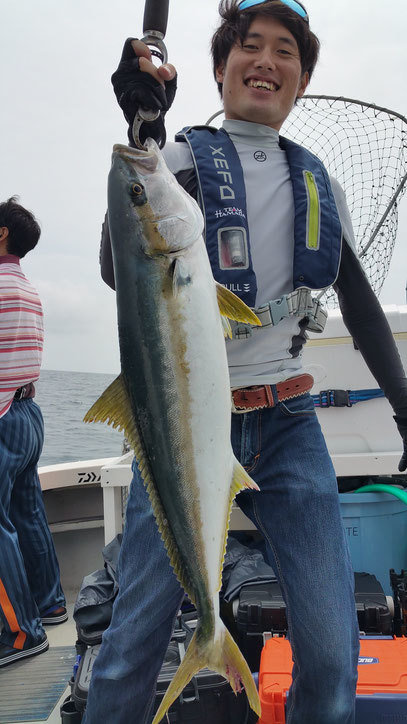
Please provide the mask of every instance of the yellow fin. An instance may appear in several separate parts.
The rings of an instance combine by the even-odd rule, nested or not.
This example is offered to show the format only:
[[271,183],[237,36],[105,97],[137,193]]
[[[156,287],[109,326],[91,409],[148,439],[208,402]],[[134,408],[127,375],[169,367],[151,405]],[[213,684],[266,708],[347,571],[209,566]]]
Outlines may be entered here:
[[104,422],[124,432],[134,453],[145,484],[149,468],[135,418],[131,406],[124,378],[121,373],[106,389],[85,415],[84,422]]
[[229,338],[232,339],[232,331],[230,323],[228,318],[222,315],[221,318],[223,333],[225,338]]
[[124,378],[121,373],[102,394],[86,414],[84,418],[84,422],[106,422],[119,430],[123,430],[131,446],[134,451],[140,473],[149,496],[159,531],[165,545],[170,562],[179,581],[188,594],[194,604],[193,588],[191,582],[186,574],[178,553],[178,548],[168,523],[167,518],[154,482],[148,458],[139,432],[137,423],[130,402]]
[[237,493],[239,492],[245,489],[245,488],[259,491],[260,489],[253,479],[249,475],[237,459],[235,458],[233,471],[233,475],[231,487],[232,502]]
[[[222,560],[223,562],[226,552],[227,540],[231,514],[234,499],[238,493],[245,489],[249,489],[258,491],[261,490],[248,474],[236,458],[235,457],[234,463],[232,480],[230,490],[229,504],[227,518],[227,522],[223,544],[223,553]],[[222,571],[221,569],[219,581],[219,591],[222,585]]]
[[220,634],[217,638],[198,645],[198,628],[195,632],[190,642],[185,655],[181,662],[154,718],[152,724],[159,724],[163,719],[170,706],[181,693],[187,684],[198,671],[206,667],[218,672],[227,679],[236,695],[241,689],[240,682],[243,684],[251,707],[260,718],[261,710],[259,696],[251,673],[248,666],[239,649],[230,634],[221,621],[219,621]]
[[134,424],[134,418],[129,399],[124,379],[121,373],[106,389],[98,399],[87,412],[84,418],[84,422],[105,422],[113,427],[126,432],[128,438],[130,429]]
[[218,304],[220,312],[222,315],[239,322],[261,326],[261,322],[255,314],[239,297],[222,285],[216,282],[216,288]]

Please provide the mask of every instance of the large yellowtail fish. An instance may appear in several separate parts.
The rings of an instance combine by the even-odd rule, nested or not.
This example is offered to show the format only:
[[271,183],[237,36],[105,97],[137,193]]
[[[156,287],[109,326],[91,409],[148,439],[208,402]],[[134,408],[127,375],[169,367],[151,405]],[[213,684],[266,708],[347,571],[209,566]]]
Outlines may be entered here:
[[197,608],[198,622],[194,636],[152,723],[158,724],[189,681],[201,668],[208,667],[226,677],[236,693],[244,685],[251,708],[260,716],[260,703],[252,675],[240,651],[219,616],[219,592],[232,500],[241,489],[257,487],[234,456],[230,440],[230,385],[221,316],[259,325],[259,320],[240,299],[214,281],[202,235],[203,219],[198,205],[179,185],[168,169],[155,142],[149,138],[146,151],[118,145],[114,147],[108,185],[108,216],[115,273],[120,351],[122,372],[87,413],[85,421],[105,421],[123,430],[134,451],[171,564],[181,584]]

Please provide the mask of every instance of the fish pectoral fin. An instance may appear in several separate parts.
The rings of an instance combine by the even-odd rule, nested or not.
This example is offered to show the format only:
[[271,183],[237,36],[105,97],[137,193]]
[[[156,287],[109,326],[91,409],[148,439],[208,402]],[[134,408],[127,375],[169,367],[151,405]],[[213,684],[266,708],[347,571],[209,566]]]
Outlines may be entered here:
[[192,278],[191,273],[184,259],[176,258],[173,263],[172,271],[173,275],[173,293],[175,298],[181,289],[191,284]]
[[231,489],[231,495],[232,501],[237,494],[241,491],[245,489],[249,489],[259,491],[260,489],[253,479],[251,478],[243,467],[235,457],[232,480]]
[[230,323],[228,318],[224,316],[221,316],[222,327],[223,331],[224,337],[232,339],[232,331]]
[[228,317],[228,318],[239,322],[261,326],[261,322],[254,312],[236,295],[225,287],[217,282],[215,282],[219,309],[222,316]]
[[[260,718],[261,710],[259,696],[250,670],[237,645],[228,631],[220,621],[221,634],[217,638],[198,644],[198,627],[191,640],[184,657],[164,697],[152,723],[157,724],[162,721],[171,704],[175,701],[192,678],[200,670],[206,667],[217,672],[228,679],[233,690],[236,694],[241,691],[241,684],[243,684],[251,707]],[[202,630],[199,637],[202,638]]]

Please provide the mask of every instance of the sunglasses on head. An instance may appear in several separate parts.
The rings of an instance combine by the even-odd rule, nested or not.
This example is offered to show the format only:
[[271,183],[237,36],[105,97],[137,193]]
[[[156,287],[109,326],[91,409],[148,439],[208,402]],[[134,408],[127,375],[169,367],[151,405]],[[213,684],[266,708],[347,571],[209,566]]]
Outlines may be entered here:
[[[307,12],[301,3],[296,0],[279,0],[281,2],[299,15],[308,24],[309,20]],[[266,0],[241,0],[238,6],[238,10],[244,10],[259,4],[263,4]]]

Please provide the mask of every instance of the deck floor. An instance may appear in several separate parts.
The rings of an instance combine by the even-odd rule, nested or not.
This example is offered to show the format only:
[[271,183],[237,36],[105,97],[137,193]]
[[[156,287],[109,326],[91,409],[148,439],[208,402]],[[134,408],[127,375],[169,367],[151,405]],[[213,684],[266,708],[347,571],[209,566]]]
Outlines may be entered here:
[[[50,648],[58,646],[74,646],[77,638],[75,624],[72,615],[74,605],[74,601],[67,602],[67,608],[69,616],[68,620],[62,624],[45,627],[49,642]],[[68,684],[66,690],[63,694],[53,710],[47,720],[48,724],[61,724],[60,709],[61,704],[70,692]],[[29,724],[30,720],[25,721],[20,724]],[[35,661],[34,657],[29,661]],[[36,658],[40,659],[41,654]]]

